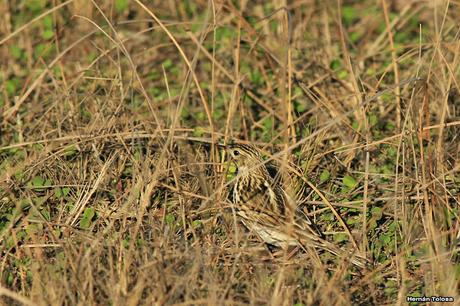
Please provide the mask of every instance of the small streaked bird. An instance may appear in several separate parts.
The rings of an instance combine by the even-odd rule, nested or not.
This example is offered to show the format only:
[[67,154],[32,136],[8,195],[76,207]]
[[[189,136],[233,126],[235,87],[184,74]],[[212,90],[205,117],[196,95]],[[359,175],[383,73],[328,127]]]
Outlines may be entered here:
[[[295,197],[290,196],[283,185],[281,180],[276,180],[266,167],[261,152],[252,145],[234,144],[226,147],[227,152],[237,166],[237,173],[230,196],[235,207],[237,213],[245,227],[257,234],[264,242],[278,247],[285,248],[292,246],[298,246],[302,248],[312,247],[324,250],[338,256],[345,255],[345,251],[325,239],[322,233],[302,210],[298,209]],[[354,255],[351,259],[352,263],[363,268],[367,264],[364,258]]]

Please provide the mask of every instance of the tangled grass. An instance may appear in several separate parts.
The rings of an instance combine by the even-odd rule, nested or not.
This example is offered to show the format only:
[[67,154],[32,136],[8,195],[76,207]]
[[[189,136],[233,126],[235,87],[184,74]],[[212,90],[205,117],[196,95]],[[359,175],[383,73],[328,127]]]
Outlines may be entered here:
[[[0,155],[0,303],[33,305],[244,304],[306,305],[315,304],[404,304],[408,296],[440,296],[458,299],[460,264],[458,255],[460,182],[459,156],[460,112],[459,81],[458,4],[450,1],[416,2],[391,1],[347,3],[307,1],[276,2],[188,1],[67,1],[35,1],[0,4],[4,17],[0,42],[2,125]],[[234,141],[253,142],[280,165],[296,164],[304,185],[307,210],[331,241],[346,248],[359,248],[373,264],[367,269],[353,268],[346,259],[320,253],[323,265],[315,265],[307,253],[270,249],[238,223],[227,196],[234,170],[219,146]]]

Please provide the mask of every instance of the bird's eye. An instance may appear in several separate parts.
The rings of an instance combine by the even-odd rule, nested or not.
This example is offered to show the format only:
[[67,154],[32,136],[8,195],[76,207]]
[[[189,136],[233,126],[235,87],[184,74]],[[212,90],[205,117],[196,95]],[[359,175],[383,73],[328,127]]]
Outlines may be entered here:
[[233,153],[236,157],[237,156],[241,153],[237,150],[234,150]]

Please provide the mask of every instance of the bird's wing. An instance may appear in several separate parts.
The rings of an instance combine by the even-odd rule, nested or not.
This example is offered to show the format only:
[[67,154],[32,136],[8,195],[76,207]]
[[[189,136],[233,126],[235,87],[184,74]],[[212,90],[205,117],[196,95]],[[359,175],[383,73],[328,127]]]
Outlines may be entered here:
[[296,212],[296,208],[295,201],[278,185],[267,180],[253,187],[250,192],[247,191],[242,199],[241,211],[240,215],[249,221],[255,222],[259,224],[288,234],[292,236],[310,237],[309,240],[315,240],[314,237],[322,237],[323,235],[316,226],[306,214],[300,215]]
[[257,223],[273,227],[277,226],[284,217],[285,212],[284,201],[276,189],[268,181],[264,181],[259,184],[252,186],[251,190],[247,190],[243,193],[242,193],[240,201],[241,203],[239,208],[242,209],[245,215],[244,218]]

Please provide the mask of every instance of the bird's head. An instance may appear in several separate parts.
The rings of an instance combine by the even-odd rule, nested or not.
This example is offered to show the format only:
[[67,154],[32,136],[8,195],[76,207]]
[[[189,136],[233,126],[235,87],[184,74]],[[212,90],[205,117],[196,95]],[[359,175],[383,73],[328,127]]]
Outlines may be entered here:
[[229,155],[235,163],[238,168],[239,172],[253,167],[257,167],[258,164],[262,165],[263,161],[262,155],[258,149],[251,145],[245,144],[233,144],[226,146],[226,150]]

